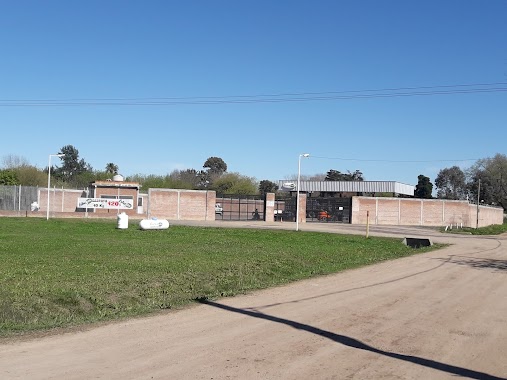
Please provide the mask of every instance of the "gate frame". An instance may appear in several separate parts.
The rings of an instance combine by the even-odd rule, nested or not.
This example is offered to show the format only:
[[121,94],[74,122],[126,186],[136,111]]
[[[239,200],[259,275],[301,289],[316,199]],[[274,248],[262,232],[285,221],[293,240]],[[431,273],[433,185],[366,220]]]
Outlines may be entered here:
[[234,221],[243,221],[247,220],[252,221],[264,221],[266,213],[266,200],[260,195],[256,194],[252,195],[234,194],[217,194],[215,202],[221,204],[222,208],[222,214],[215,214],[215,220]]

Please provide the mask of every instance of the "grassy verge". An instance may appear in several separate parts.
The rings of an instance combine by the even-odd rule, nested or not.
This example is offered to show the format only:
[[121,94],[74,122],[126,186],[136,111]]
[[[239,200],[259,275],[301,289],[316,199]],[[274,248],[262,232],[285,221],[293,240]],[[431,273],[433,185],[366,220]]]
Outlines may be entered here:
[[174,226],[162,231],[141,231],[132,226],[126,230],[116,230],[116,221],[92,220],[52,220],[25,218],[0,218],[0,336],[122,318],[183,306],[203,297],[214,298],[233,295],[303,279],[418,253],[431,248],[415,250],[401,244],[400,239],[376,238],[307,232]]
[[507,232],[507,223],[500,225],[491,225],[486,227],[474,228],[465,227],[460,229],[456,228],[449,230],[442,229],[442,233],[443,232],[458,234],[484,235],[499,235]]

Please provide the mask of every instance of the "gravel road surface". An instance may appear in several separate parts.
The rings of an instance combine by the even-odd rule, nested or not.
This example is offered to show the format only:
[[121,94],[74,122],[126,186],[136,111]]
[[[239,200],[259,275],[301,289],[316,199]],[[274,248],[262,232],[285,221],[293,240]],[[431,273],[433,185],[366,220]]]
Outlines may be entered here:
[[[404,227],[371,227],[370,235],[405,237],[429,237],[435,242],[452,243],[448,248],[253,293],[248,295],[208,302],[182,310],[46,336],[4,341],[0,345],[0,379],[306,379],[507,379],[507,236],[483,237],[444,235],[434,230]],[[300,224],[300,230],[364,234],[365,226],[314,224]],[[242,223],[216,222],[199,224],[233,227],[294,228],[294,223]]]

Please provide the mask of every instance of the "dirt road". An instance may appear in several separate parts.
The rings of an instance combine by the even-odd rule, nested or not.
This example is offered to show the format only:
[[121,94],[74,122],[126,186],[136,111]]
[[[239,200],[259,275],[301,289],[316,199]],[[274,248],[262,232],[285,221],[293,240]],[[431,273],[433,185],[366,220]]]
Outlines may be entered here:
[[[250,295],[210,302],[176,312],[31,340],[0,344],[0,379],[328,379],[498,379],[507,377],[507,237],[444,237],[434,231],[413,229],[372,228],[371,235],[427,236],[437,241],[454,243],[449,248],[255,293]],[[344,227],[345,232],[360,233],[359,227]],[[319,228],[305,225],[301,229]],[[330,226],[334,232],[342,227]]]

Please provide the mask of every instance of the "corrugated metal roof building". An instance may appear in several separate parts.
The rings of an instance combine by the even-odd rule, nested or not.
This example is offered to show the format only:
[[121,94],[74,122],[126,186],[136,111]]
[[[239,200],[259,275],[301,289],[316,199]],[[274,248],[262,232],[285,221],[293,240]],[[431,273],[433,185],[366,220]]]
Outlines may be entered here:
[[[319,192],[352,193],[391,193],[401,195],[413,196],[415,188],[413,185],[409,185],[393,181],[309,181],[305,180],[300,182],[300,191],[310,193]],[[291,180],[279,180],[279,190],[291,192],[297,191],[297,181]]]

